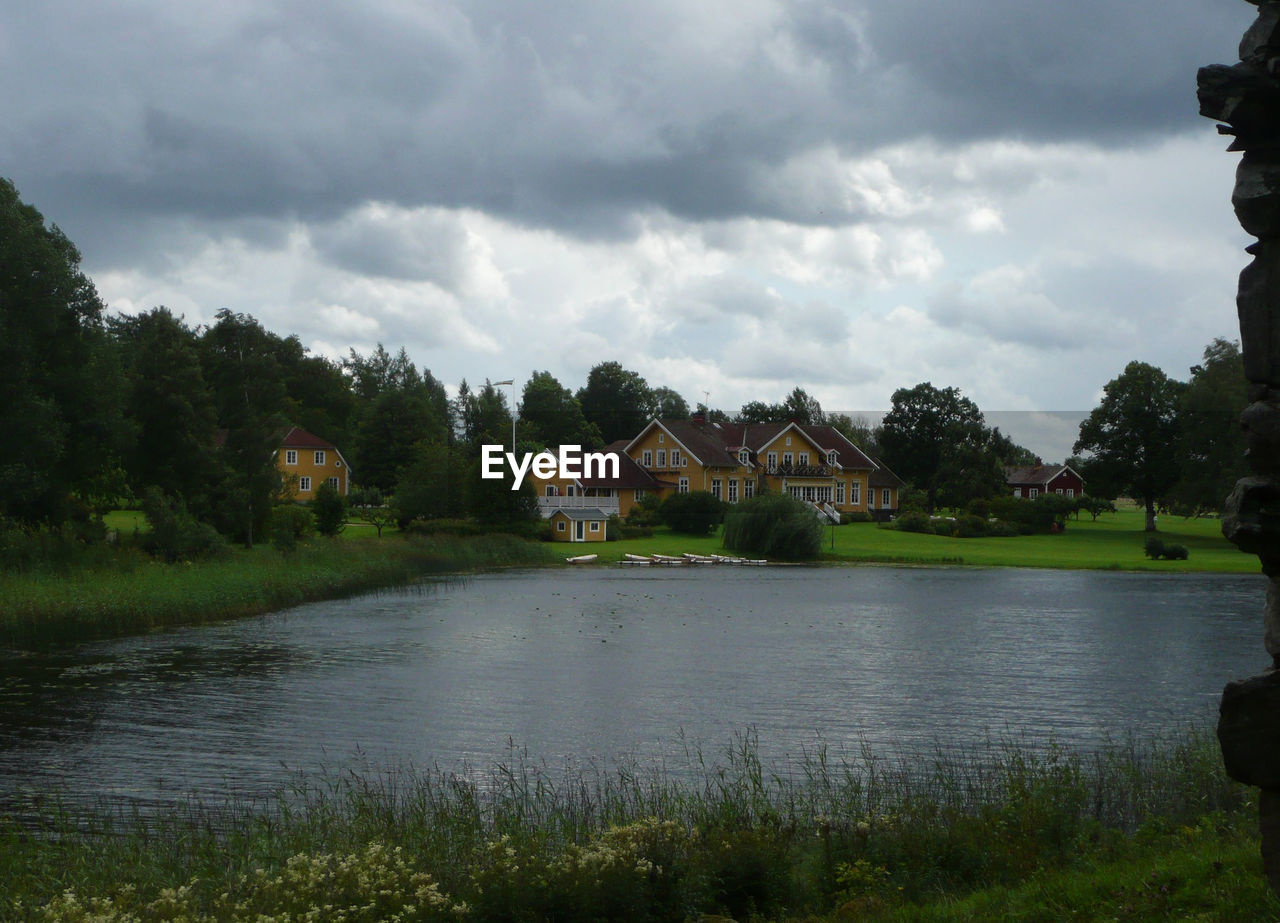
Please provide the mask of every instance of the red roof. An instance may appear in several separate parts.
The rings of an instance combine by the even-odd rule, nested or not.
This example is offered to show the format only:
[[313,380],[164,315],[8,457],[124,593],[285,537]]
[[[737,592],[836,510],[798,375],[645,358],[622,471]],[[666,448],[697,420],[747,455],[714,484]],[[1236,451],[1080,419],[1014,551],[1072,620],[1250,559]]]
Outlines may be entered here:
[[280,447],[297,448],[331,449],[338,450],[334,444],[296,426],[289,429],[280,442]]

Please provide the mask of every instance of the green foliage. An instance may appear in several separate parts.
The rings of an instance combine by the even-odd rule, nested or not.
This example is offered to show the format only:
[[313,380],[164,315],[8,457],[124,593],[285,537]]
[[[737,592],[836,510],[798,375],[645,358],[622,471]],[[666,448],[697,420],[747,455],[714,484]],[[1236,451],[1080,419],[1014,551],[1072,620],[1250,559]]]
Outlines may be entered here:
[[709,492],[703,491],[692,491],[685,493],[673,493],[662,502],[659,512],[662,521],[675,532],[692,535],[705,535],[712,531],[724,518],[724,504]]
[[1162,559],[1171,560],[1187,560],[1189,556],[1189,551],[1187,547],[1181,544],[1173,543],[1165,543],[1158,538],[1152,536],[1147,538],[1143,549],[1146,556],[1154,560]]
[[594,366],[589,372],[586,384],[576,395],[586,419],[598,428],[605,445],[624,438],[632,439],[654,415],[656,406],[652,391],[643,377],[636,372],[625,369],[617,361],[607,361]]
[[1063,530],[1068,516],[1077,508],[1077,501],[1072,498],[1051,494],[1038,497],[1032,500],[1001,496],[990,502],[990,510],[992,515],[1017,527],[1022,534],[1030,534]]
[[603,445],[602,436],[598,427],[587,422],[579,400],[550,373],[545,371],[534,371],[523,389],[519,411],[521,423],[529,428],[524,437],[531,441],[552,449],[561,445],[580,445],[585,450],[595,450]]
[[732,505],[726,517],[723,541],[726,548],[742,553],[757,554],[784,560],[811,560],[820,556],[823,536],[822,525],[816,517],[812,506],[787,494],[774,493],[759,495]]
[[999,457],[992,446],[992,436],[977,405],[953,387],[938,389],[925,381],[910,389],[899,389],[892,395],[892,407],[880,428],[880,440],[886,463],[895,471],[925,493],[924,512],[931,513],[939,506],[960,506],[976,496],[996,496],[1005,491],[1005,480]]
[[736,418],[737,422],[747,424],[794,421],[803,425],[820,425],[827,422],[826,416],[817,400],[809,395],[803,388],[797,386],[781,403],[773,404],[753,400],[742,406]]
[[1190,515],[1221,511],[1226,497],[1230,494],[1237,480],[1248,474],[1244,430],[1239,421],[1247,400],[1247,388],[1241,352],[1237,343],[1217,338],[1204,351],[1202,363],[1191,368],[1191,378],[1182,391],[1178,407],[1178,439],[1175,449],[1180,477],[1169,493],[1169,502]]
[[1119,486],[1127,495],[1142,500],[1147,512],[1147,531],[1155,531],[1155,505],[1178,480],[1179,470],[1175,449],[1178,441],[1178,410],[1185,386],[1168,378],[1159,368],[1137,361],[1128,364],[1122,374],[1105,385],[1103,400],[1082,423],[1073,451],[1093,453],[1095,469],[1099,479]]
[[292,548],[297,540],[312,535],[315,530],[315,523],[311,509],[306,506],[294,503],[285,503],[273,508],[271,520],[273,541],[279,548],[282,544]]
[[893,521],[893,527],[899,531],[926,534],[935,534],[935,528],[929,515],[921,511],[912,510],[898,515]]
[[423,442],[416,444],[410,464],[401,469],[390,506],[396,521],[402,528],[413,519],[449,519],[462,517],[467,512],[468,464],[461,448],[438,443]]
[[322,536],[333,537],[341,533],[347,523],[347,507],[346,498],[332,485],[326,481],[316,491],[311,506],[311,510],[314,518],[316,531]]
[[190,515],[182,501],[168,498],[158,488],[152,487],[144,493],[143,508],[150,529],[143,539],[143,547],[154,556],[171,563],[225,555],[227,549],[224,540],[212,526],[197,521]]
[[1113,501],[1100,497],[1088,495],[1076,499],[1076,506],[1078,510],[1090,513],[1092,521],[1096,521],[1099,514],[1105,512],[1116,513],[1116,508]]
[[841,518],[842,524],[862,523],[874,521],[874,518],[870,512],[864,511],[852,511],[841,513]]
[[671,388],[663,386],[652,390],[652,398],[654,405],[654,416],[660,419],[681,420],[687,419],[691,416],[688,404],[682,396]]
[[636,526],[652,526],[662,522],[660,511],[662,504],[662,500],[656,493],[646,493],[637,504],[633,505],[627,516],[628,524]]

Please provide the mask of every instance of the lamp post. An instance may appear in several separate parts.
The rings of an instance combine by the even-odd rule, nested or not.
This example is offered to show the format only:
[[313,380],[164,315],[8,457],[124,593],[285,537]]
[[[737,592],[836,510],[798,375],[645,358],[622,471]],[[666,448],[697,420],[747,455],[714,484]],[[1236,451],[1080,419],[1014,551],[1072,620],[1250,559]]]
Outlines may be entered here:
[[492,383],[496,386],[510,385],[512,389],[512,402],[511,407],[512,429],[512,454],[514,455],[516,451],[516,409],[514,383],[514,379],[510,379]]

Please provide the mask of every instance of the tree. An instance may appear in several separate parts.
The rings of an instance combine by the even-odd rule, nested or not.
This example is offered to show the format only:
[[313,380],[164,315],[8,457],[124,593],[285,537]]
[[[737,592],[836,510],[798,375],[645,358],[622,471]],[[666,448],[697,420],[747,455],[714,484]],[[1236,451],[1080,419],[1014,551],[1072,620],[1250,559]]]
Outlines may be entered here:
[[270,334],[253,317],[224,309],[217,314],[217,322],[199,339],[203,375],[210,385],[219,424],[226,432],[220,455],[226,470],[218,496],[211,501],[219,530],[243,540],[250,547],[268,519],[273,499],[280,493],[281,482],[274,456],[280,438],[287,426],[287,396]]
[[783,418],[783,411],[781,405],[775,404],[770,404],[760,401],[751,401],[742,406],[736,418],[736,422],[744,424],[758,424],[778,421]]
[[1246,446],[1239,418],[1247,402],[1247,385],[1239,345],[1218,337],[1204,349],[1202,363],[1191,367],[1191,378],[1184,388],[1178,408],[1178,438],[1176,454],[1181,476],[1169,494],[1175,508],[1196,515],[1206,512],[1219,512],[1237,480],[1249,474],[1245,454]]
[[316,531],[325,537],[336,537],[347,525],[347,501],[332,484],[325,482],[316,491],[311,505]]
[[669,496],[664,500],[659,510],[659,517],[675,532],[694,535],[704,535],[710,532],[722,521],[724,513],[724,503],[707,491],[691,491],[686,493],[676,493]]
[[811,505],[787,494],[774,493],[758,495],[734,505],[725,517],[724,544],[727,549],[789,560],[811,560],[821,555],[822,527]]
[[653,389],[654,415],[660,419],[685,420],[691,416],[688,404],[682,396],[671,388],[663,386]]
[[881,444],[885,461],[891,469],[925,492],[927,513],[933,514],[941,496],[950,502],[963,504],[975,496],[994,496],[1004,491],[1004,477],[990,444],[989,434],[978,406],[953,387],[938,389],[925,381],[910,389],[899,389],[892,395],[892,410],[885,416],[881,429]]
[[390,504],[397,522],[402,528],[414,519],[438,519],[459,518],[465,515],[470,472],[467,460],[461,448],[438,443],[422,442],[415,446],[413,459],[410,464],[401,469],[394,497]]
[[433,404],[429,390],[419,383],[407,387],[389,390],[377,396],[366,410],[357,430],[354,467],[362,485],[388,492],[395,488],[402,469],[412,462],[416,445],[423,441],[444,444],[448,435],[447,425]]
[[656,408],[652,392],[644,378],[635,372],[625,369],[616,361],[599,363],[589,371],[586,385],[576,393],[587,420],[598,427],[605,445],[621,438],[633,438],[655,414]]
[[552,375],[545,371],[534,371],[523,389],[519,413],[520,420],[528,427],[526,438],[543,446],[578,445],[587,450],[595,450],[603,445],[599,428],[587,422],[578,399]]
[[826,422],[843,435],[864,452],[874,458],[880,455],[878,431],[866,417],[860,416],[853,418],[844,414],[828,414]]
[[134,433],[123,464],[134,494],[141,496],[147,487],[156,486],[168,496],[181,498],[197,516],[207,511],[207,492],[216,475],[213,450],[217,419],[212,395],[200,368],[197,334],[165,307],[157,307],[146,313],[109,321],[109,329],[120,350],[124,368],[125,390],[124,411]]
[[1156,531],[1155,505],[1177,481],[1179,473],[1175,452],[1178,435],[1177,416],[1183,385],[1167,377],[1159,368],[1135,360],[1128,364],[1121,375],[1106,384],[1102,401],[1081,424],[1079,437],[1072,451],[1092,453],[1103,479],[1111,481],[1144,504],[1146,511],[1146,531]]
[[104,470],[117,466],[123,435],[118,392],[119,374],[102,325],[103,306],[91,281],[80,270],[80,253],[55,225],[46,226],[41,212],[21,200],[13,183],[0,177],[0,395],[0,515],[32,523],[63,521],[69,514],[68,497],[96,481]]
[[782,415],[780,420],[794,421],[802,425],[823,425],[827,420],[818,401],[806,393],[803,388],[797,386],[784,400],[781,406]]
[[1041,459],[1032,451],[1015,443],[1008,437],[1001,433],[997,427],[990,432],[990,442],[991,448],[1001,465],[1012,467],[1028,467],[1038,465]]

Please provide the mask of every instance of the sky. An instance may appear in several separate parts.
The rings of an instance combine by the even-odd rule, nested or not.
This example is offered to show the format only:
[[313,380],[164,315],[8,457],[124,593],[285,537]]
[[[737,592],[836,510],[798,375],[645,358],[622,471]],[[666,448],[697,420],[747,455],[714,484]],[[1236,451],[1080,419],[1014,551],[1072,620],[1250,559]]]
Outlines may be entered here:
[[1144,360],[1183,380],[1213,337],[1239,338],[1233,298],[1248,239],[1228,204],[1237,157],[1196,109],[1196,67],[1231,62],[1256,8],[1222,0],[1079,0],[1075,3],[698,0],[501,2],[229,0],[48,0],[0,9],[0,173],[80,247],[85,269],[112,311],[131,315],[164,304],[196,325],[229,307],[330,357],[399,346],[449,387],[548,371],[575,390],[597,363],[613,359],[687,398],[732,411],[751,400],[779,401],[798,384],[830,410],[887,410],[894,390],[924,381],[958,388],[1045,459],[1066,456],[1078,417],[1130,360]]

